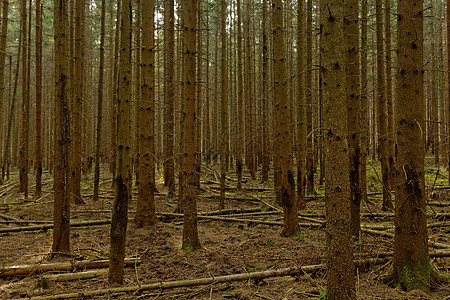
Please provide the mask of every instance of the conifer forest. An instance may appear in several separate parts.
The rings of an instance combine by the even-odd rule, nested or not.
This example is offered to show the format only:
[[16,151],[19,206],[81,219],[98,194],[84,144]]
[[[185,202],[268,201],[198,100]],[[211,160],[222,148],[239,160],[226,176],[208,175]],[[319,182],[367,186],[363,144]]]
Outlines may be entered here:
[[374,299],[450,299],[450,0],[0,0],[0,299],[318,299],[341,300]]

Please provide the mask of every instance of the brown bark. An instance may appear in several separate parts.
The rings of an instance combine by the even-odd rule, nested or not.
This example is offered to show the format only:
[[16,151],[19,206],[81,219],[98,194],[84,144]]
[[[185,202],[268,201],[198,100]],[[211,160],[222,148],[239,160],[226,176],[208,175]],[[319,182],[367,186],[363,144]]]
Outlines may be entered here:
[[183,85],[184,89],[183,96],[183,101],[182,122],[184,134],[182,139],[184,154],[182,155],[183,171],[182,182],[179,184],[183,186],[182,202],[184,206],[184,215],[183,238],[182,248],[186,250],[194,250],[200,248],[200,243],[198,238],[196,198],[197,189],[195,185],[195,138],[196,134],[195,129],[196,122],[195,107],[195,89],[196,83],[195,72],[196,38],[197,0],[188,0],[183,3],[183,18],[184,22],[183,27]]
[[383,202],[382,206],[384,210],[392,209],[393,206],[390,195],[390,175],[388,155],[389,155],[388,125],[387,102],[385,92],[386,85],[384,57],[383,53],[384,49],[383,18],[382,0],[376,0],[376,11],[377,55],[377,105],[378,134],[379,152],[379,159],[381,163],[383,192]]
[[101,5],[101,19],[100,48],[99,50],[100,54],[99,71],[98,92],[97,117],[96,140],[95,156],[94,179],[94,185],[93,200],[94,202],[98,201],[99,188],[100,174],[100,157],[102,138],[102,127],[103,101],[104,79],[105,42],[105,24],[106,4],[106,0],[102,0]]
[[66,254],[70,253],[70,166],[69,162],[70,148],[70,127],[69,104],[67,92],[69,72],[68,55],[68,18],[67,1],[60,0],[54,2],[55,54],[55,77],[56,82],[55,117],[55,134],[54,145],[55,149],[54,184],[54,214],[53,219],[54,225],[52,250],[54,254],[62,253]]
[[[42,136],[41,132],[42,126],[42,67],[42,25],[41,2],[40,0],[36,0],[36,33],[35,31],[36,39],[35,45],[36,47],[36,74],[35,72],[36,80],[35,86],[36,90],[35,94],[36,96],[36,103],[35,122],[36,136],[35,157],[36,161],[35,165],[36,183],[36,197],[40,197],[42,193]],[[0,93],[2,92],[0,89]]]
[[110,283],[123,283],[123,269],[125,253],[125,248],[127,224],[128,201],[132,191],[129,190],[131,179],[130,137],[131,103],[131,27],[132,13],[130,0],[122,0],[120,24],[121,26],[119,69],[118,76],[120,80],[118,87],[117,116],[117,149],[116,168],[114,176],[114,200],[112,212],[110,255],[110,261],[109,274],[108,278]]
[[29,144],[29,111],[30,107],[29,102],[29,96],[27,75],[28,71],[27,65],[28,57],[28,38],[27,5],[27,0],[22,0],[20,3],[22,39],[22,100],[21,123],[20,145],[19,149],[20,181],[20,191],[24,193],[24,197],[27,198],[28,194],[28,172],[29,164],[28,160]]
[[242,40],[241,1],[237,0],[236,4],[237,20],[238,25],[237,28],[237,80],[238,87],[237,108],[237,120],[239,125],[238,132],[238,144],[236,165],[237,177],[237,189],[240,190],[242,189],[242,179],[243,163],[244,141],[244,102],[243,79],[243,60],[242,55],[243,49],[242,44]]
[[71,163],[72,161],[71,193],[75,204],[82,204],[83,202],[81,198],[81,155],[82,157],[81,149],[82,143],[81,139],[82,133],[82,112],[84,96],[83,94],[84,82],[83,78],[85,65],[84,58],[84,20],[85,0],[75,0],[75,15],[73,20],[75,23],[75,39],[74,60],[73,58],[74,65],[72,102],[72,123],[73,127]]
[[428,290],[435,271],[431,265],[428,255],[428,242],[426,216],[426,197],[424,172],[425,148],[423,132],[425,125],[425,113],[423,83],[423,0],[398,0],[398,52],[397,99],[395,113],[395,121],[397,136],[398,150],[396,175],[395,222],[394,258],[393,259],[394,279],[404,290],[421,289]]
[[369,130],[368,125],[369,101],[368,97],[367,80],[367,29],[368,7],[367,0],[363,0],[361,10],[361,44],[360,61],[361,69],[360,76],[361,74],[360,97],[360,112],[359,116],[360,120],[360,151],[361,155],[360,162],[360,191],[362,199],[367,200],[367,175],[366,168],[367,164],[368,150]]
[[168,188],[169,193],[169,197],[173,197],[175,190],[175,177],[174,154],[174,132],[175,128],[174,119],[174,98],[175,94],[174,77],[174,65],[175,45],[174,34],[175,30],[174,25],[174,5],[173,0],[164,0],[164,80],[164,172],[165,184]]
[[325,144],[325,168],[326,188],[325,193],[327,232],[327,299],[356,299],[354,269],[352,255],[350,204],[349,157],[347,142],[347,123],[345,79],[345,62],[344,9],[344,1],[330,0],[322,0],[320,6],[322,42],[320,48],[323,60],[321,68],[324,93],[324,131],[326,135]]
[[292,151],[291,143],[292,139],[289,107],[287,93],[287,79],[285,54],[285,41],[284,43],[285,33],[283,23],[283,8],[281,0],[274,0],[272,4],[272,19],[274,43],[274,88],[274,93],[275,143],[277,146],[274,154],[279,162],[274,172],[278,173],[279,185],[275,187],[280,194],[284,213],[284,223],[282,235],[291,236],[298,232],[297,202],[296,198],[294,176],[293,172]]
[[306,133],[307,137],[306,152],[306,185],[308,194],[312,194],[315,192],[314,185],[314,147],[313,140],[314,136],[313,129],[313,113],[312,82],[312,35],[313,35],[312,28],[312,0],[307,0],[307,4],[306,39],[306,127],[307,125]]
[[[2,0],[1,6],[2,10],[2,16],[0,42],[0,111],[4,111],[2,110],[7,108],[2,106],[4,102],[8,103],[4,100],[5,92],[5,69],[6,61],[5,63],[6,54],[7,32],[8,28],[8,24],[9,0]],[[0,153],[5,143],[3,140],[0,143]],[[4,174],[0,178],[0,184],[3,184]],[[5,155],[2,152],[0,156],[0,161],[4,161],[1,159],[1,155]],[[0,120],[3,120],[1,116],[0,115]]]
[[268,70],[269,72],[268,63],[268,23],[267,21],[268,9],[265,1],[262,2],[263,7],[262,30],[262,83],[261,81],[262,89],[262,108],[261,106],[262,113],[262,143],[261,147],[262,155],[262,181],[267,181],[269,177],[270,160],[269,151],[269,134],[268,130],[269,118],[269,104],[268,89],[269,77]]
[[298,24],[297,47],[298,51],[297,64],[297,72],[298,80],[297,87],[298,91],[297,126],[297,200],[299,209],[302,209],[306,208],[306,133],[306,117],[305,72],[305,40],[304,42],[305,27],[304,0],[300,0],[298,3],[298,7],[297,11],[298,15]]
[[392,63],[391,36],[391,0],[385,0],[385,15],[384,13],[385,21],[385,45],[386,79],[386,95],[387,115],[388,151],[389,175],[389,183],[390,189],[395,189],[395,151],[394,128],[394,112],[393,108],[394,98],[393,100],[394,95],[392,89],[392,74],[391,67]]
[[142,21],[143,25],[142,38],[142,62],[141,66],[142,74],[142,95],[139,100],[139,115],[140,119],[136,121],[141,123],[139,127],[139,174],[139,178],[137,206],[137,212],[135,221],[137,227],[151,226],[156,223],[156,218],[154,197],[155,183],[155,168],[154,121],[155,117],[154,112],[155,105],[154,84],[155,71],[154,64],[154,0],[148,0],[143,2],[142,11]]
[[349,167],[350,181],[351,217],[351,231],[353,236],[358,237],[360,228],[360,203],[361,199],[360,190],[360,135],[358,114],[360,110],[359,108],[360,94],[360,77],[358,48],[359,44],[358,11],[358,0],[345,0],[344,29],[346,44],[346,65],[345,69],[346,75],[347,119],[348,140],[349,148],[349,157],[350,163]]
[[[447,98],[447,152],[448,150],[447,156],[448,164],[447,169],[450,175],[450,98],[448,96]],[[450,41],[450,0],[447,0],[447,13],[446,18],[447,24],[447,68],[450,69],[450,44],[448,41]],[[447,77],[448,88],[448,90],[450,96],[450,76]],[[450,176],[448,178],[448,183],[450,186]]]
[[220,137],[221,147],[221,163],[220,186],[221,186],[219,202],[219,207],[223,209],[225,205],[224,201],[225,199],[225,182],[227,169],[228,151],[228,89],[227,58],[226,43],[227,45],[226,23],[227,13],[226,15],[227,5],[225,0],[221,0],[221,72],[221,78],[222,82],[221,91],[220,111],[221,115]]

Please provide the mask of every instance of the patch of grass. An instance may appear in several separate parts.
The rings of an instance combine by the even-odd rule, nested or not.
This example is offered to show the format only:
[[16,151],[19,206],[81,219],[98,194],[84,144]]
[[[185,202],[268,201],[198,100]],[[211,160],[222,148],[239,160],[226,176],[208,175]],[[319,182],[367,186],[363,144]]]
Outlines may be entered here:
[[274,246],[275,244],[275,243],[272,239],[268,238],[266,243],[267,243],[268,246]]

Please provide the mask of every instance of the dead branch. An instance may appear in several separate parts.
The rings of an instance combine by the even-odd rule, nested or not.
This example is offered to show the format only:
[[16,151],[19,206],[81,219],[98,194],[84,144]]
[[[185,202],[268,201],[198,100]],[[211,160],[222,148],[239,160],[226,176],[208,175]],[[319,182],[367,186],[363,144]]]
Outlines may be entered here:
[[[23,275],[27,275],[33,273],[40,273],[48,271],[74,271],[78,269],[85,269],[104,268],[109,266],[109,260],[86,260],[82,261],[74,261],[66,262],[50,263],[27,265],[15,266],[0,268],[0,277],[11,276]],[[125,261],[125,265],[133,265],[140,264],[140,259],[134,258],[126,258]]]
[[[258,272],[237,274],[221,276],[178,281],[160,282],[137,286],[119,287],[81,292],[48,296],[36,297],[30,298],[33,300],[39,300],[62,299],[92,297],[94,296],[109,295],[120,293],[138,293],[144,291],[159,289],[164,289],[195,286],[238,281],[242,281],[252,279],[261,279],[280,276],[290,276],[301,275],[305,273],[309,273],[325,269],[324,263],[319,265],[314,265],[271,270]],[[371,258],[362,260],[355,261],[355,265],[359,267],[371,264],[377,264],[387,262],[388,258],[383,258],[375,259]]]

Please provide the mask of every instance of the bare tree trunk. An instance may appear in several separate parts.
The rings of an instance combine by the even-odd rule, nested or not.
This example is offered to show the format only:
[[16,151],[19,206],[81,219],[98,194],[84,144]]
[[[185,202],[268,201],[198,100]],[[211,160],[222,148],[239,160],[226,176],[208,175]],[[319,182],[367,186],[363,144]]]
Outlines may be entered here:
[[397,107],[395,115],[398,149],[397,164],[400,168],[396,171],[395,224],[394,255],[393,259],[394,281],[406,290],[421,289],[428,291],[436,271],[430,262],[428,255],[428,240],[426,216],[426,199],[424,166],[425,162],[425,147],[423,131],[425,123],[425,114],[423,80],[423,0],[398,0],[398,64],[399,70],[397,80]]
[[139,190],[137,204],[137,212],[135,221],[137,227],[151,226],[156,223],[156,215],[154,199],[155,181],[155,168],[154,123],[155,117],[154,113],[155,101],[154,89],[155,85],[154,79],[155,75],[154,62],[154,0],[143,1],[142,12],[142,22],[143,26],[142,37],[142,62],[141,66],[142,74],[142,96],[139,102],[139,115],[140,119],[136,121],[141,123],[139,127],[140,132],[138,141],[140,154],[139,155]]
[[352,235],[358,238],[360,230],[360,203],[361,199],[360,190],[360,147],[359,120],[358,116],[359,110],[360,81],[358,48],[359,44],[358,11],[358,0],[346,0],[344,5],[345,9],[344,20],[344,30],[346,41],[346,85],[348,134],[349,154],[350,166],[349,164],[350,180],[351,212],[352,225]]
[[367,200],[367,177],[366,173],[367,159],[369,152],[368,145],[369,135],[368,122],[369,104],[367,84],[367,36],[368,0],[363,0],[361,10],[361,53],[360,51],[361,67],[360,106],[360,132],[361,130],[360,139],[361,152],[360,169],[360,191],[362,199]]
[[242,179],[243,163],[244,141],[244,103],[245,103],[244,99],[243,82],[244,84],[243,71],[243,60],[242,55],[243,49],[242,45],[241,12],[241,1],[237,0],[236,4],[237,14],[237,61],[237,69],[238,98],[237,100],[238,104],[237,109],[238,115],[237,120],[239,125],[238,132],[238,144],[237,163],[236,167],[237,173],[237,189],[240,190],[242,189]]
[[[1,32],[0,39],[0,112],[7,107],[3,107],[5,92],[5,66],[6,50],[7,38],[8,24],[9,0],[2,0],[2,6],[1,4],[2,12]],[[4,141],[0,141],[0,153],[4,145]],[[0,178],[0,184],[3,184],[4,174]],[[0,120],[2,120],[1,115],[0,116]],[[10,93],[8,90],[8,94]],[[1,160],[1,155],[0,158]]]
[[55,54],[56,83],[55,120],[55,137],[54,141],[55,151],[54,190],[53,243],[52,250],[54,255],[61,253],[66,254],[70,254],[70,166],[69,162],[70,150],[70,126],[69,103],[67,92],[69,72],[68,51],[68,28],[69,24],[68,19],[67,1],[59,0],[54,2]]
[[297,200],[299,209],[303,209],[306,208],[306,142],[307,136],[306,111],[305,66],[305,42],[304,38],[305,34],[305,23],[304,0],[298,0],[298,26],[297,47],[298,51],[297,64],[298,88],[297,129],[298,148],[297,153]]
[[117,117],[117,154],[116,169],[114,177],[114,182],[115,190],[111,228],[110,262],[108,279],[110,283],[123,283],[123,272],[127,224],[128,203],[131,190],[129,190],[131,178],[130,138],[131,114],[131,27],[132,13],[130,0],[121,0],[122,2],[120,22],[121,26],[119,70],[119,75],[120,81],[118,86]]
[[224,208],[225,194],[225,184],[227,168],[228,155],[228,94],[227,53],[226,49],[227,41],[226,23],[227,13],[226,15],[227,5],[225,0],[221,0],[221,78],[222,82],[221,91],[221,122],[220,131],[221,153],[221,160],[220,193],[220,197],[219,206],[222,210]]
[[84,57],[84,36],[83,34],[84,20],[85,0],[75,0],[75,16],[74,20],[75,24],[75,39],[74,60],[73,89],[72,97],[73,99],[72,125],[73,123],[72,150],[71,160],[72,162],[72,175],[71,182],[72,186],[71,191],[75,204],[80,204],[84,203],[81,197],[81,158],[82,154],[81,150],[82,120],[82,114],[84,95],[83,96],[84,80],[84,70],[85,66]]
[[106,4],[106,0],[102,0],[101,5],[101,23],[100,46],[100,57],[99,70],[98,93],[97,121],[96,138],[95,163],[94,176],[94,187],[93,200],[94,202],[98,201],[99,188],[100,174],[100,157],[102,138],[102,127],[103,101],[104,79],[104,74],[105,40],[105,24]]
[[387,104],[385,92],[386,81],[385,80],[385,68],[383,50],[384,52],[383,29],[383,21],[382,0],[376,0],[376,20],[377,42],[377,80],[378,102],[378,124],[379,158],[381,163],[383,192],[383,210],[392,209],[393,205],[390,196],[390,183],[389,176],[390,176],[388,155],[389,155],[388,125]]
[[284,33],[283,20],[283,8],[281,0],[273,0],[272,9],[272,14],[274,45],[274,74],[275,78],[274,85],[274,95],[275,109],[274,113],[275,121],[275,142],[277,146],[274,155],[278,157],[279,163],[275,172],[279,174],[279,187],[284,213],[284,223],[282,235],[291,236],[298,232],[298,226],[297,205],[293,169],[291,140],[292,139],[287,92],[287,76],[286,69]]
[[183,75],[184,96],[182,100],[184,101],[182,123],[184,131],[183,142],[184,155],[182,155],[183,169],[183,181],[179,184],[183,184],[183,195],[184,215],[183,238],[182,248],[186,250],[194,250],[200,248],[200,243],[198,238],[196,198],[197,189],[195,185],[195,123],[195,87],[196,83],[195,72],[196,38],[197,0],[186,0],[183,4],[183,18],[184,22],[183,39]]
[[164,0],[164,80],[164,149],[164,172],[165,184],[168,188],[169,198],[173,197],[175,192],[175,177],[174,154],[174,132],[175,128],[174,121],[174,98],[175,94],[174,79],[174,59],[175,55],[174,24],[174,5],[173,0]]
[[322,0],[320,6],[322,43],[321,48],[323,63],[321,67],[324,92],[324,113],[326,140],[326,202],[327,242],[327,299],[356,299],[354,269],[352,258],[351,225],[350,206],[349,156],[347,142],[347,113],[346,108],[347,104],[345,84],[345,59],[344,26],[344,2],[336,0]]
[[20,191],[24,193],[24,197],[27,198],[28,194],[28,168],[29,134],[29,105],[27,77],[27,63],[28,47],[27,38],[28,34],[27,19],[27,0],[22,0],[20,8],[21,10],[22,45],[22,101],[20,147],[19,150],[20,172]]
[[36,125],[36,140],[35,155],[36,163],[35,167],[36,173],[36,197],[39,198],[42,194],[42,153],[41,149],[42,141],[41,131],[42,107],[42,25],[41,4],[41,0],[36,0],[36,33],[35,31],[36,39],[36,75],[36,93],[35,91],[36,98]]
[[269,143],[268,126],[269,122],[268,121],[269,106],[268,95],[268,81],[269,83],[268,72],[269,68],[268,67],[268,27],[267,21],[268,9],[265,1],[262,2],[263,7],[262,30],[262,80],[261,84],[262,96],[262,143],[262,181],[267,181],[269,177],[270,157],[269,158],[268,147]]
[[306,44],[306,120],[307,128],[306,132],[307,136],[306,164],[307,173],[306,178],[307,193],[312,194],[315,192],[314,185],[314,147],[313,140],[314,136],[313,129],[313,112],[312,81],[312,35],[313,35],[312,28],[312,0],[307,0],[307,12],[306,35],[307,33]]

